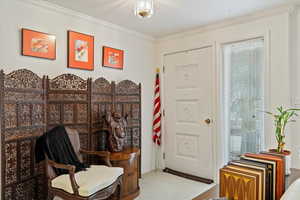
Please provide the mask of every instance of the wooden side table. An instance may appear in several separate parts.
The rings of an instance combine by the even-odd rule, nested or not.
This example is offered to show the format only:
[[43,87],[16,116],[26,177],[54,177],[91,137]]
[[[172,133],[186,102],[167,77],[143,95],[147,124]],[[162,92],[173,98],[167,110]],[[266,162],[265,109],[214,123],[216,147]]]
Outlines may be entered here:
[[123,152],[111,153],[110,158],[111,164],[115,167],[122,167],[124,170],[123,181],[121,194],[122,192],[122,200],[132,200],[138,196],[140,192],[139,183],[139,164],[138,160],[140,153],[140,149],[136,148],[125,149]]

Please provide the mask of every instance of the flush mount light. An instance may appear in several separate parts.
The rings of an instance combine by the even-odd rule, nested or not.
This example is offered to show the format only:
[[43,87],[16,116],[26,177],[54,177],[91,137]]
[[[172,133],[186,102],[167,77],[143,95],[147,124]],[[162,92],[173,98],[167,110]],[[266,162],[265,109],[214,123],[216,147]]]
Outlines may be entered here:
[[154,0],[136,0],[135,7],[135,15],[139,17],[140,18],[149,18],[153,15],[154,11]]

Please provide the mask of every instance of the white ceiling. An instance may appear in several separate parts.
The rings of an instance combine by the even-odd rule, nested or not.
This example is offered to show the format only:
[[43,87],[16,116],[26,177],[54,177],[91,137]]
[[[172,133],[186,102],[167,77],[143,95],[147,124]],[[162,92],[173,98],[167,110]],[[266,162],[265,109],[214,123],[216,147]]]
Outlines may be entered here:
[[71,9],[115,24],[146,34],[155,37],[161,37],[169,34],[187,30],[225,19],[243,15],[256,11],[288,3],[296,0],[154,0],[155,2],[156,9],[153,17],[149,19],[140,19],[135,16],[133,10],[135,0],[44,0]]

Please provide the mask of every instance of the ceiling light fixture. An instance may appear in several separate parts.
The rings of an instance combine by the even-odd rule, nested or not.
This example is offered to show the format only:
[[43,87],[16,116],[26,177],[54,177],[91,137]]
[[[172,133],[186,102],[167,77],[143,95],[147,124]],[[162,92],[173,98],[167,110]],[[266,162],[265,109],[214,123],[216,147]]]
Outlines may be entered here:
[[136,0],[135,7],[135,15],[141,18],[148,18],[152,17],[152,16],[154,12],[154,0]]

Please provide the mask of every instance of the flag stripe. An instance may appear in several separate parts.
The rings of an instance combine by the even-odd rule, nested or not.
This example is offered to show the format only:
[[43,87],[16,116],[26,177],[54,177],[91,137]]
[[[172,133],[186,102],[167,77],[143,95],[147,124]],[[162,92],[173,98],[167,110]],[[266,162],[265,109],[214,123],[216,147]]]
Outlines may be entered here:
[[153,124],[154,126],[159,123],[160,123],[161,119],[161,116],[160,116],[155,119],[154,120]]
[[159,146],[161,145],[161,108],[160,91],[160,84],[159,73],[157,73],[156,76],[154,91],[154,104],[153,121],[153,134],[152,136],[153,142]]

